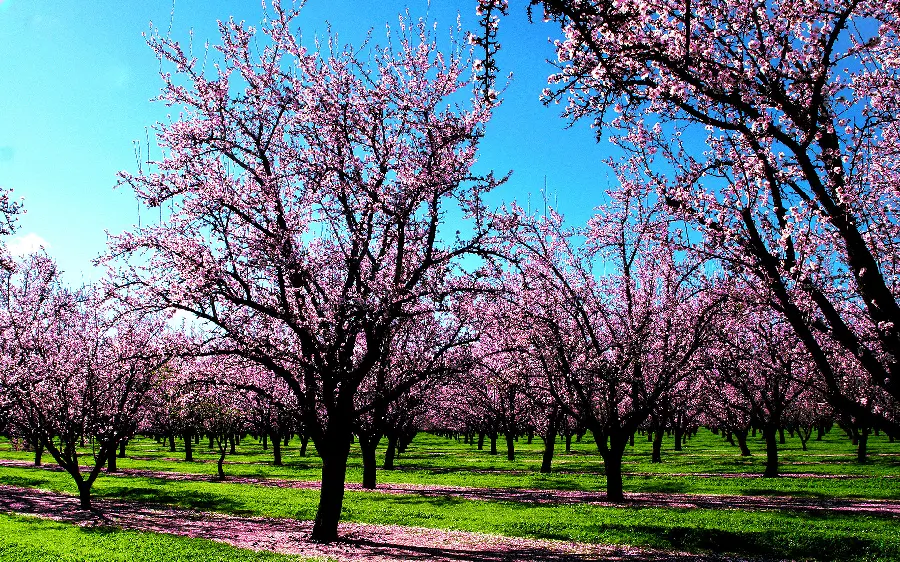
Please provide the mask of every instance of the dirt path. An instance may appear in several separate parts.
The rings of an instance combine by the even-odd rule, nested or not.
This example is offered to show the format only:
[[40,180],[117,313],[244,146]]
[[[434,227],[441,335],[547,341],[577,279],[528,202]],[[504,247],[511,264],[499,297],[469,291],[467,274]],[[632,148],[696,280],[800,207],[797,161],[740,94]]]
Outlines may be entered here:
[[[348,482],[345,490],[437,498],[448,497],[470,500],[500,501],[546,505],[580,504],[585,503],[608,507],[642,507],[765,510],[790,510],[812,512],[848,512],[886,517],[900,518],[900,501],[833,498],[808,498],[789,496],[758,496],[666,493],[626,493],[624,503],[609,502],[604,493],[579,491],[502,488],[486,488],[394,483],[379,484],[376,490],[365,490],[360,484]],[[222,482],[294,489],[319,489],[320,482],[277,478],[227,476],[223,482],[214,475],[122,468],[112,475],[153,478],[173,481],[206,482]],[[0,459],[0,466],[35,468],[31,462]],[[58,471],[62,470],[56,465],[48,462],[39,469]]]
[[330,557],[345,562],[370,561],[376,562],[405,561],[465,562],[548,561],[552,562],[600,560],[623,561],[660,561],[741,560],[745,559],[644,549],[626,546],[598,545],[570,542],[515,538],[492,535],[411,527],[345,523],[340,526],[341,541],[327,546],[307,540],[313,522],[288,519],[233,516],[117,500],[94,500],[94,512],[79,511],[77,497],[28,488],[0,485],[0,511],[41,517],[86,526],[104,526],[209,539],[242,548],[308,556]]

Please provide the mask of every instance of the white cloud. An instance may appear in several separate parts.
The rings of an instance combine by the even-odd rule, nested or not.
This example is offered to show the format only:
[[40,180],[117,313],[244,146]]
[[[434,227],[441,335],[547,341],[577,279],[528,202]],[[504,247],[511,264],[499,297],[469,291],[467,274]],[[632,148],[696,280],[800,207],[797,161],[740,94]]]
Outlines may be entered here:
[[22,256],[36,252],[42,248],[46,249],[50,247],[50,244],[40,236],[33,232],[23,235],[14,237],[7,242],[7,246],[10,254],[17,256]]

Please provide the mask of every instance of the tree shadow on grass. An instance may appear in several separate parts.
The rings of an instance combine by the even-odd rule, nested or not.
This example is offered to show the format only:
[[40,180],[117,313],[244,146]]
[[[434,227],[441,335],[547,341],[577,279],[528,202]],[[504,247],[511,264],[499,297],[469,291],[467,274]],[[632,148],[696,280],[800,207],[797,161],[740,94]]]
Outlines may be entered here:
[[240,515],[251,515],[255,513],[241,502],[219,495],[196,490],[182,491],[167,490],[163,487],[133,487],[106,486],[98,496],[109,499],[135,501],[150,506],[154,505],[163,506],[176,506],[203,511],[214,511]]

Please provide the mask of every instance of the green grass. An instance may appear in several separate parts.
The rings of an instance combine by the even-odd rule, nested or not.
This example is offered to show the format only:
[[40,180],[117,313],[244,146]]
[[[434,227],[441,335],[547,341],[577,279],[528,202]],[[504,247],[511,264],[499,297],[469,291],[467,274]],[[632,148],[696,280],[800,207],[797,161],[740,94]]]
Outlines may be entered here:
[[[612,508],[589,505],[539,506],[500,502],[349,492],[344,503],[343,520],[371,523],[410,525],[587,542],[603,542],[700,551],[730,551],[742,554],[795,558],[877,560],[900,559],[900,525],[896,518],[864,516],[851,513],[807,514],[802,512],[642,508]],[[811,440],[805,452],[795,437],[781,447],[782,472],[848,476],[844,478],[783,477],[774,479],[729,476],[740,473],[761,474],[766,457],[760,438],[748,440],[754,456],[747,459],[718,435],[702,430],[679,451],[673,451],[671,437],[665,441],[662,464],[650,464],[650,443],[639,436],[625,454],[625,491],[800,496],[826,498],[900,499],[900,443],[890,443],[885,436],[870,436],[870,461],[863,465],[855,463],[855,449],[840,431],[834,430],[821,441]],[[378,471],[379,482],[506,488],[527,488],[598,491],[606,486],[602,463],[588,435],[567,454],[559,442],[552,475],[538,474],[543,443],[537,438],[529,445],[524,438],[516,444],[516,460],[506,461],[504,443],[499,441],[500,455],[490,455],[472,445],[421,433],[397,463],[398,471]],[[94,487],[97,496],[160,503],[235,514],[312,519],[318,500],[318,491],[274,488],[233,483],[188,482],[103,475]],[[320,478],[321,464],[310,443],[310,456],[300,457],[296,440],[284,450],[285,467],[272,467],[271,449],[265,452],[257,440],[244,439],[235,455],[228,455],[227,475],[312,480]],[[182,442],[175,453],[150,438],[138,438],[128,445],[128,458],[119,460],[120,467],[214,475],[216,455],[202,442],[195,449],[196,462],[184,463]],[[40,470],[0,468],[0,483],[76,492],[69,475]],[[361,480],[361,458],[355,446],[350,458],[349,481]],[[0,458],[32,459],[32,454],[12,451],[8,442],[0,439]]]
[[200,560],[227,562],[302,562],[314,559],[241,549],[204,539],[181,537],[157,533],[126,531],[108,528],[88,528],[30,517],[0,514],[0,560],[15,562],[121,562],[147,561],[164,562],[183,562]]
[[[513,503],[394,495],[350,491],[346,496],[342,519],[367,523],[410,525],[573,541],[628,544],[668,549],[729,551],[741,554],[798,558],[861,560],[895,560],[900,558],[900,528],[896,519],[848,514],[808,514],[796,512],[694,509],[612,508],[586,504],[550,506],[537,506]],[[188,508],[219,511],[232,514],[310,519],[315,512],[318,496],[315,490],[284,489],[232,483],[176,482],[150,478],[115,477],[99,479],[95,487],[97,496],[176,505]],[[28,468],[0,468],[0,483],[36,487],[74,493],[74,486],[66,474]]]
[[[719,436],[702,429],[680,452],[673,451],[671,439],[665,441],[662,464],[650,464],[650,443],[639,435],[633,448],[627,448],[624,465],[626,491],[752,495],[786,495],[831,498],[900,499],[900,443],[889,443],[886,437],[870,437],[870,462],[864,465],[856,464],[854,448],[839,430],[831,431],[821,443],[811,439],[808,451],[802,451],[798,439],[788,437],[787,444],[781,446],[782,472],[825,474],[858,477],[842,479],[724,477],[737,473],[762,474],[765,456],[760,438],[748,440],[754,456],[746,459]],[[378,471],[378,482],[392,483],[434,484],[494,488],[526,488],[594,491],[603,490],[605,485],[602,462],[589,435],[580,443],[573,443],[572,454],[566,454],[562,443],[558,444],[553,473],[545,476],[539,473],[542,445],[537,437],[530,446],[522,438],[517,444],[516,461],[507,461],[504,454],[493,456],[470,445],[421,433],[397,463],[398,471]],[[263,451],[258,441],[248,438],[241,443],[236,454],[227,456],[226,474],[233,476],[319,480],[321,464],[310,443],[310,456],[300,457],[296,440],[285,450],[283,467],[272,467],[271,450]],[[119,459],[119,467],[215,475],[217,454],[208,450],[205,440],[195,447],[195,458],[201,462],[187,463],[183,461],[183,445],[179,440],[176,453],[148,438],[139,438],[129,444],[128,455],[135,458]],[[361,482],[362,474],[360,452],[355,446],[351,454],[348,481]],[[0,442],[0,458],[32,459],[31,453],[12,452],[7,440]],[[719,474],[723,477],[681,476],[687,474]]]

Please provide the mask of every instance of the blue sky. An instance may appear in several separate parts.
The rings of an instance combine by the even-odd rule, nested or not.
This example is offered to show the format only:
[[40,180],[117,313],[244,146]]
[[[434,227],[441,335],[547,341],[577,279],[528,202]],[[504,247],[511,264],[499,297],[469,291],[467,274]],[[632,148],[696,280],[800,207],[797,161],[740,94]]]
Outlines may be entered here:
[[[216,21],[231,16],[255,24],[261,20],[261,4],[254,0],[230,1],[176,0],[172,19],[172,0],[85,0],[77,3],[52,0],[0,0],[0,186],[14,189],[15,196],[24,197],[27,212],[9,246],[16,251],[44,242],[72,282],[96,280],[99,274],[89,263],[106,248],[106,234],[128,230],[137,222],[138,206],[129,189],[114,190],[117,170],[136,170],[134,141],[146,145],[145,129],[166,116],[166,107],[150,101],[159,91],[158,63],[141,36],[152,25],[166,31],[171,24],[172,36],[186,41],[192,29],[195,47],[218,40]],[[551,24],[527,22],[525,0],[513,1],[501,28],[501,71],[515,74],[482,145],[479,168],[514,173],[509,183],[491,196],[494,204],[515,199],[525,204],[530,192],[532,205],[538,205],[545,174],[551,197],[558,197],[559,207],[573,223],[586,220],[612,179],[603,161],[611,152],[611,145],[605,140],[597,144],[586,122],[568,130],[556,107],[544,107],[537,98],[553,68],[544,61],[555,56],[547,39],[559,33]],[[407,8],[413,17],[426,16],[447,31],[454,26],[458,12],[466,29],[476,26],[475,0],[448,1],[366,2],[343,0],[309,0],[298,21],[305,37],[325,35],[327,21],[343,42],[359,44],[371,28],[377,44],[386,23],[395,24],[398,14]],[[157,156],[150,131],[151,157]]]

